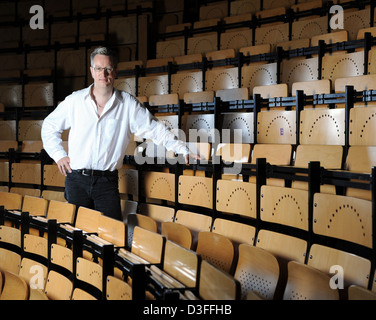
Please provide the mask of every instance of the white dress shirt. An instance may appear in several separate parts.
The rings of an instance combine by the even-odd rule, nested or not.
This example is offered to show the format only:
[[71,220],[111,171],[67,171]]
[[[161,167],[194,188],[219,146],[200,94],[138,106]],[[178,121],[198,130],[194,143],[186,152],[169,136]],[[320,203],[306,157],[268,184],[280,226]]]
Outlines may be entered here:
[[[185,143],[177,139],[173,133],[166,128],[164,124],[156,119],[136,98],[125,92],[115,89],[113,95],[107,103],[102,114],[98,116],[96,105],[91,96],[90,91],[92,86],[72,93],[63,101],[44,120],[41,133],[44,148],[49,155],[56,163],[64,157],[70,156],[70,168],[75,169],[113,170],[121,168],[128,144],[133,134],[139,137],[152,140],[157,145],[163,144],[167,150],[172,150],[176,153],[185,155],[190,152]],[[70,128],[68,143],[69,155],[67,154],[62,145],[61,133]]]

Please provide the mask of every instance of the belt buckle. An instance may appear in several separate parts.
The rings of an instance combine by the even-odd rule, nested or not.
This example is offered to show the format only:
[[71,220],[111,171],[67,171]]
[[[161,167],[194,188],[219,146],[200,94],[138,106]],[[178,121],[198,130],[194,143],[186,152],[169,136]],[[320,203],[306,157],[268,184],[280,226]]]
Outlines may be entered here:
[[91,172],[92,173],[92,171],[93,170],[89,170],[91,171],[83,169],[82,171],[82,175],[87,176],[91,176],[92,174],[87,174],[86,171],[87,171]]

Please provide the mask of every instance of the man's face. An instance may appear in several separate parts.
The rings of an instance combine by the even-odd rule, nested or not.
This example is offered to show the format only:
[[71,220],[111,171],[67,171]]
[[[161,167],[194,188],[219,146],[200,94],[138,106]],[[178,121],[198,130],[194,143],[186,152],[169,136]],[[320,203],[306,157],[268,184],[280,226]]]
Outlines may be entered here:
[[93,62],[93,66],[90,67],[91,72],[94,82],[95,85],[99,87],[113,87],[114,82],[116,73],[116,70],[115,70],[111,60],[110,57],[103,55],[98,54],[94,57]]

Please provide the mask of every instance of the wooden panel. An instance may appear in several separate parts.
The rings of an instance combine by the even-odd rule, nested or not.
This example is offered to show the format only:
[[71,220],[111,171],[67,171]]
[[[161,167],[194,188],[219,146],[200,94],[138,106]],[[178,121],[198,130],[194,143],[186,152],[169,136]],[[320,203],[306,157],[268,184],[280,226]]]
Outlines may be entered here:
[[273,186],[264,186],[261,187],[261,218],[262,220],[290,226],[304,230],[308,230],[308,192],[304,190],[300,190],[296,189]]
[[41,137],[41,131],[43,120],[19,120],[19,125],[18,140],[22,141],[25,140],[42,140]]
[[9,183],[9,162],[1,161],[0,162],[0,181]]
[[327,30],[328,18],[325,16],[313,19],[305,20],[294,21],[292,25],[292,39],[298,39],[311,38],[317,35],[321,35],[327,33],[328,28]]
[[349,40],[355,40],[357,36],[358,30],[366,28],[371,27],[370,18],[370,9],[369,7],[367,8],[362,10],[350,11],[345,11],[344,14],[345,28],[348,32],[349,36]]
[[371,90],[375,90],[376,88],[376,74],[369,74],[365,75],[361,75],[349,77],[341,78],[337,78],[335,81],[335,92],[345,92],[345,87],[348,86],[353,86],[355,91]]
[[26,195],[23,198],[22,211],[25,212],[29,212],[30,215],[37,216],[46,216],[48,204],[48,200],[39,197],[35,197]]
[[226,89],[238,88],[238,68],[227,68],[225,69],[213,69],[206,72],[205,85],[205,90],[214,91]]
[[367,173],[371,173],[372,166],[376,166],[376,146],[351,146],[348,151],[346,162],[346,169],[352,172]]
[[6,210],[20,210],[22,205],[22,195],[21,195],[14,193],[4,192],[0,192],[0,204],[3,205]]
[[222,235],[211,232],[201,231],[198,236],[198,240],[196,252],[201,256],[203,260],[209,261],[211,263],[219,269],[229,273],[233,262],[234,256],[234,247],[231,241],[226,237]]
[[209,35],[199,36],[188,38],[187,50],[187,54],[189,55],[194,54],[203,54],[207,52],[214,51],[218,50],[217,38],[217,34],[214,33]]
[[195,287],[197,279],[198,269],[198,255],[194,252],[190,250],[183,248],[176,244],[170,241],[166,241],[164,262],[163,269],[174,278],[182,283],[186,286],[191,288]]
[[306,253],[307,245],[307,241],[287,235],[266,230],[260,230],[257,237],[257,241],[256,246],[260,247],[270,252],[278,257],[282,258],[286,260],[291,260],[298,261],[304,263]]
[[17,140],[16,129],[16,121],[14,120],[0,120],[0,139],[3,140],[12,140],[16,141]]
[[251,154],[251,146],[250,144],[240,143],[220,143],[217,147],[216,155],[217,155],[221,156],[223,161],[230,162],[245,163],[249,162]]
[[179,197],[178,199],[179,203],[205,207],[210,209],[213,208],[213,202],[212,204],[213,196],[213,188],[212,183],[213,183],[211,178],[199,177],[183,176],[179,176]]
[[249,30],[238,30],[234,31],[234,30],[222,33],[221,36],[220,49],[228,49],[232,48],[237,50],[241,48],[248,47],[252,45],[252,30],[248,29]]
[[316,244],[313,244],[310,250],[308,264],[309,265],[329,274],[331,267],[337,265],[342,267],[345,285],[354,284],[364,287],[368,286],[371,268],[371,263],[368,259],[346,252]]
[[239,134],[241,134],[241,143],[254,143],[254,129],[253,120],[254,114],[249,112],[240,112],[238,113],[227,113],[222,115],[222,135],[227,131],[225,130],[230,130],[230,142],[234,142],[239,139]]
[[335,145],[344,145],[345,141],[345,109],[310,109],[308,110],[302,110],[300,118],[301,122],[300,127],[300,143],[303,144]]
[[126,224],[122,221],[117,220],[103,215],[98,217],[98,236],[103,239],[110,242],[116,246],[121,247],[125,247],[127,244],[127,235]]
[[76,206],[67,202],[64,202],[56,200],[49,200],[49,204],[47,214],[47,218],[50,219],[56,219],[58,223],[64,223],[73,224],[74,222],[75,214],[76,210]]
[[215,267],[208,262],[204,260],[201,264],[199,292],[200,297],[205,300],[235,300],[239,298],[239,286],[233,277]]
[[295,96],[297,90],[301,90],[307,95],[322,94],[326,94],[331,93],[331,84],[330,80],[326,79],[325,79],[320,80],[307,81],[299,82],[294,82],[292,85],[292,91],[291,89],[292,96]]
[[329,44],[341,42],[348,41],[348,31],[346,30],[340,30],[342,31],[338,31],[329,33],[325,33],[318,35],[315,36],[311,38],[311,47],[318,46],[319,40],[323,40],[326,44]]
[[25,85],[25,107],[37,107],[54,106],[54,100],[53,83],[39,83],[37,84],[29,84]]
[[260,248],[245,244],[241,244],[239,247],[239,258],[234,277],[241,283],[242,299],[246,299],[248,294],[251,292],[255,292],[260,295],[263,299],[272,300],[274,296],[275,290],[277,285],[280,272],[278,262],[274,255],[267,251]]
[[164,237],[161,235],[142,228],[135,226],[134,231],[132,245],[132,253],[133,253],[151,263],[160,263],[162,258],[162,254],[164,245]]
[[269,143],[296,144],[296,111],[291,111],[271,110],[273,111],[259,112],[258,115],[258,126],[257,139],[258,143]]
[[228,101],[245,100],[249,100],[249,93],[248,88],[234,88],[230,89],[226,89],[218,90],[216,92],[216,97],[218,97],[223,101]]
[[293,261],[288,263],[288,277],[286,286],[283,297],[284,300],[339,300],[339,293],[338,289],[332,289],[330,285],[331,279],[329,275],[317,269],[307,265]]
[[281,68],[281,82],[288,84],[289,90],[292,93],[292,87],[293,83],[298,82],[306,82],[318,80],[318,58],[307,58],[305,59],[299,59],[283,60]]
[[255,41],[255,45],[265,44],[269,44],[272,46],[271,50],[274,50],[277,43],[282,42],[288,41],[289,39],[289,25],[285,23],[283,24],[282,24],[267,26],[256,28]]
[[252,155],[252,159],[251,163],[256,164],[257,158],[266,158],[266,161],[272,165],[276,165],[285,166],[291,164],[292,150],[292,145],[264,144],[259,143],[254,145]]
[[217,200],[216,209],[223,212],[233,214],[237,214],[254,218],[256,218],[256,184],[239,181],[221,180],[217,180]]
[[54,165],[44,165],[44,172],[43,181],[44,185],[48,186],[65,187],[65,176],[62,175],[59,170],[57,166],[58,165],[52,164]]
[[246,243],[250,245],[253,245],[255,237],[256,228],[253,226],[225,219],[216,218],[213,224],[212,232],[218,233],[226,237],[231,240],[235,244],[239,244]]
[[314,219],[313,230],[315,233],[352,242],[372,248],[372,202],[366,200],[353,198],[351,197],[316,193],[314,196]]
[[101,291],[102,291],[103,282],[102,281],[103,272],[102,271],[102,267],[98,264],[96,263],[80,257],[78,257],[77,259],[76,266],[77,264],[76,275],[77,279],[90,284],[92,285]]
[[376,107],[369,106],[367,107],[358,107],[350,109],[349,142],[351,146],[355,145],[376,146]]
[[341,78],[362,75],[364,70],[364,52],[355,52],[353,53],[348,53],[340,55],[324,56],[322,62],[322,79],[328,79],[335,83],[336,78]]
[[39,255],[45,258],[48,258],[48,243],[46,238],[37,236],[30,234],[25,234],[24,237],[24,247],[23,249],[27,252]]
[[188,72],[173,74],[171,77],[171,92],[179,94],[179,99],[183,99],[185,93],[192,92],[201,92],[203,89],[203,84],[202,71],[196,72]]
[[[192,114],[190,115],[184,115],[182,119],[182,130],[186,133],[187,142],[207,142],[211,143],[213,140],[214,136],[213,136],[215,128],[214,125],[214,114]],[[200,140],[197,139],[200,137]]]
[[277,63],[269,63],[267,64],[251,64],[248,66],[242,66],[242,72],[241,87],[246,87],[250,89],[250,93],[253,97],[253,88],[256,86],[270,85],[277,84]]
[[138,196],[138,171],[134,169],[122,168],[118,170],[119,178],[119,192],[122,194],[131,194],[137,196]]
[[159,58],[165,58],[170,57],[181,56],[185,54],[185,40],[186,39],[183,38],[179,39],[174,39],[163,41],[157,41],[156,46],[156,57]]
[[175,201],[175,175],[173,174],[157,172],[143,172],[143,183],[142,187],[143,195],[148,198],[162,199],[164,200]]
[[141,96],[145,96],[150,97],[151,95],[155,95],[168,94],[168,76],[166,75],[162,75],[158,76],[151,76],[141,77],[139,78],[138,91],[138,95]]
[[72,250],[64,246],[55,243],[51,245],[51,262],[55,265],[57,265],[62,267],[70,271],[71,273],[73,270],[73,254]]
[[76,219],[75,223],[75,227],[87,232],[95,232],[95,234],[98,230],[99,220],[99,216],[103,214],[102,213],[96,210],[90,209],[83,207],[79,207],[78,210]]
[[310,161],[320,161],[320,166],[321,166],[327,169],[342,169],[342,162],[343,150],[342,146],[324,145],[299,145],[297,148],[294,166],[298,167],[307,168]]
[[12,166],[12,182],[17,183],[37,184],[40,185],[42,181],[41,180],[41,166],[40,164],[32,163],[13,163]]
[[0,101],[7,107],[22,107],[22,85],[1,85],[0,88]]
[[149,104],[152,106],[174,105],[175,105],[179,103],[179,99],[178,94],[174,93],[171,94],[155,95],[150,96],[149,99]]
[[239,15],[245,13],[254,13],[259,10],[260,10],[260,4],[259,2],[243,1],[233,1],[232,0],[230,9],[231,15]]
[[288,95],[288,88],[287,84],[283,83],[279,84],[261,86],[255,86],[253,89],[253,94],[258,94],[264,99],[280,97],[287,97]]
[[114,87],[119,90],[122,90],[131,94],[135,96],[136,94],[136,83],[135,78],[116,78],[114,82]]

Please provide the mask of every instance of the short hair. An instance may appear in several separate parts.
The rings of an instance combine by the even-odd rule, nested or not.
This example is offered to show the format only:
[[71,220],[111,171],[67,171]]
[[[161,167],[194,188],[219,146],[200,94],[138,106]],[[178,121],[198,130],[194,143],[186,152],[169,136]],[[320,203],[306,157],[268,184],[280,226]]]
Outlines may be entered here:
[[90,58],[91,66],[94,67],[94,57],[99,54],[100,55],[104,55],[110,57],[111,60],[114,68],[118,67],[117,66],[118,61],[117,57],[116,52],[106,47],[98,47],[94,49],[95,50],[91,53]]

